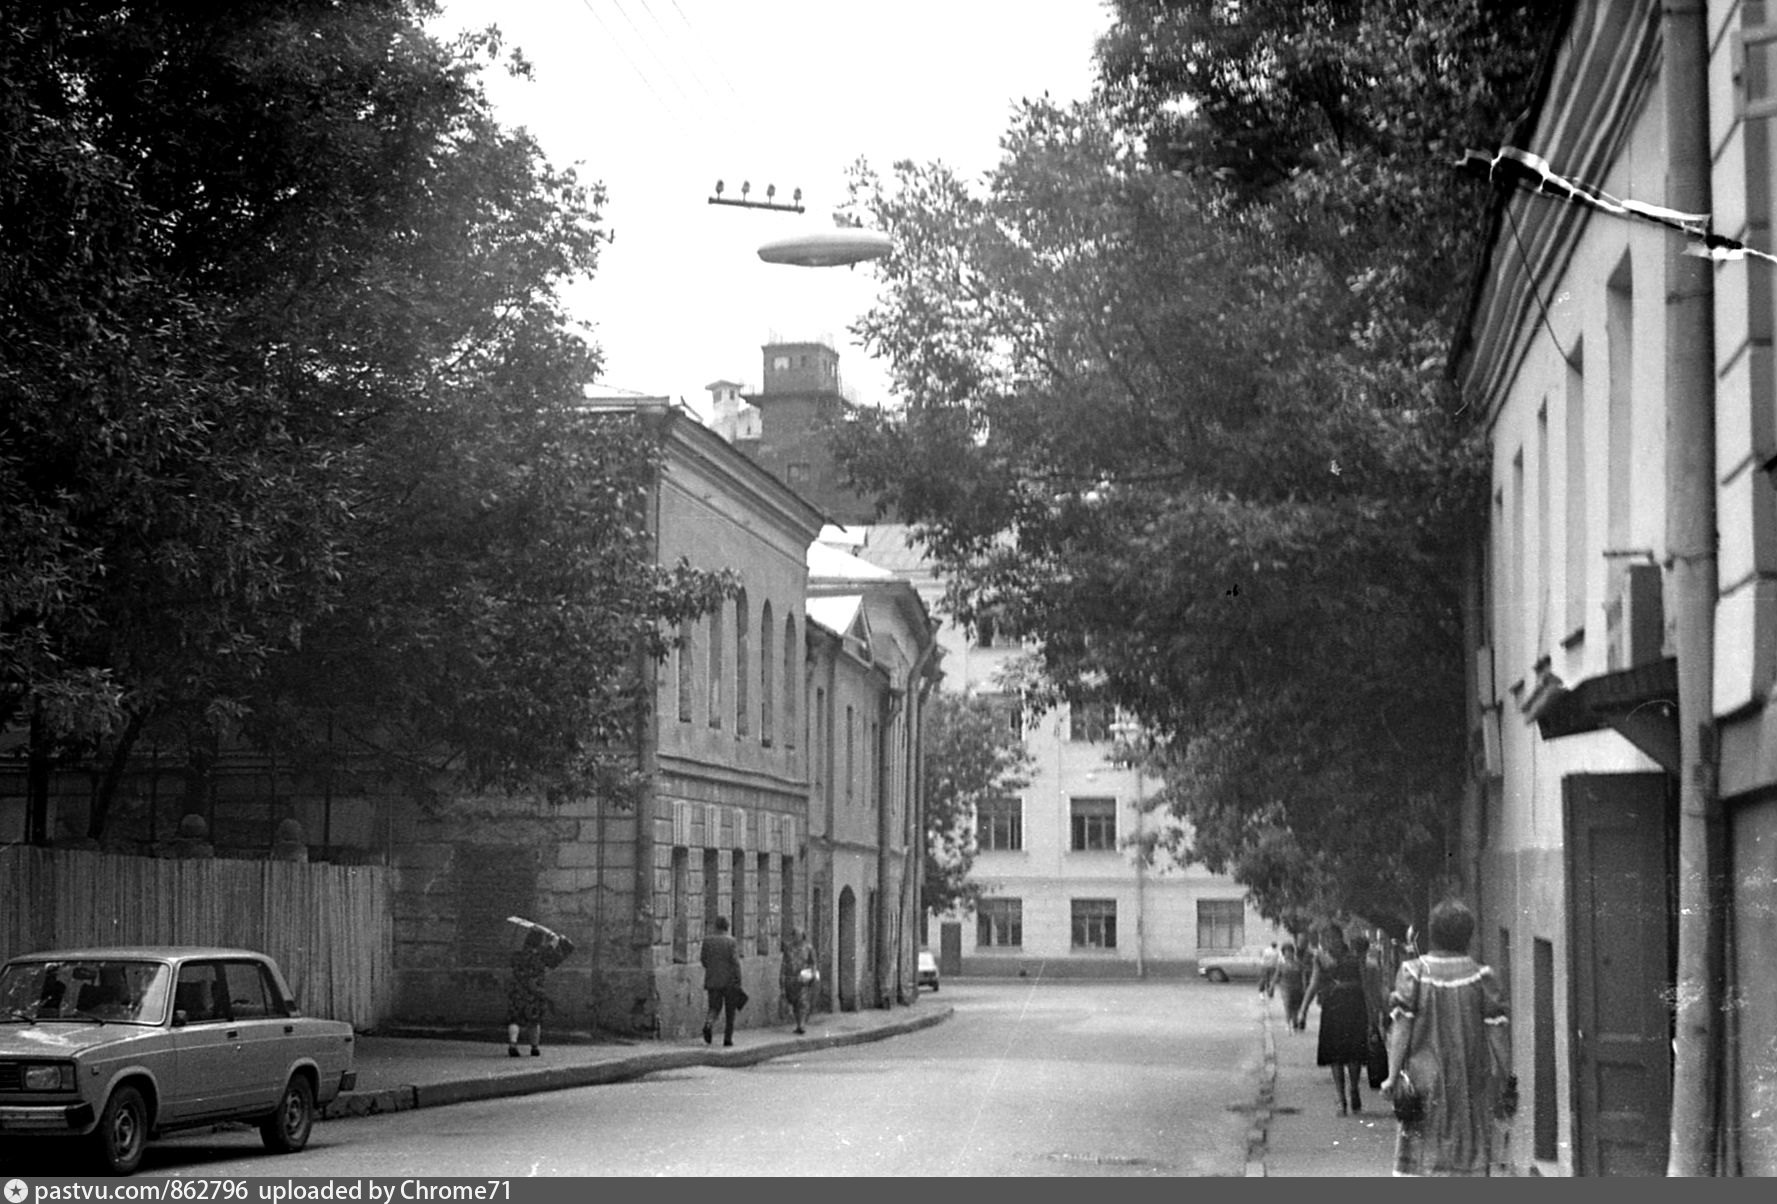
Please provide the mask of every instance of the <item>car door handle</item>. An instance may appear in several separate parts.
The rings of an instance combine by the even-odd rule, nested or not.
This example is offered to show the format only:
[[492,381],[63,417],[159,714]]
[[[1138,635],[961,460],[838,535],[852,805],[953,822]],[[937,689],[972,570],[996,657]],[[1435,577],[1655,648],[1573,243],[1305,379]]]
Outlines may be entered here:
[[286,1024],[288,1025],[283,1026],[283,1032],[287,1035],[294,1032],[294,1025]]
[[225,1036],[229,1039],[238,1039],[239,1035],[239,1029],[235,1030],[228,1030]]

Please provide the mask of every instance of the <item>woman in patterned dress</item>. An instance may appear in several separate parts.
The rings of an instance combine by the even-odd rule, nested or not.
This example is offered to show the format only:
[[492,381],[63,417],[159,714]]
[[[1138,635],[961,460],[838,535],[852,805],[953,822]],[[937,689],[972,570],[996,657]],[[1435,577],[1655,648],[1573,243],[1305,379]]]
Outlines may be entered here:
[[1503,1142],[1496,1134],[1496,1121],[1508,1120],[1515,1109],[1516,1087],[1512,1076],[1506,999],[1491,970],[1467,954],[1475,925],[1474,915],[1461,901],[1447,900],[1432,911],[1428,933],[1432,952],[1402,964],[1391,997],[1393,1019],[1389,1043],[1389,1077],[1381,1089],[1391,1097],[1403,1089],[1416,1093],[1424,1104],[1421,1117],[1398,1126],[1395,1175],[1484,1176],[1494,1172],[1496,1157],[1503,1153]]

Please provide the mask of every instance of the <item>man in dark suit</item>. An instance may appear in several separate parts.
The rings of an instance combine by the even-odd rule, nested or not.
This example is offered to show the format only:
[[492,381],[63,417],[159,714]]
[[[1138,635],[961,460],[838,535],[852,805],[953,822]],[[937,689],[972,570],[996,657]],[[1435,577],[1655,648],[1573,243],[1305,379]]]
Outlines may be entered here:
[[704,984],[708,1001],[708,1010],[702,1032],[706,1045],[712,1042],[714,1025],[719,1015],[725,1016],[724,1046],[732,1046],[735,1014],[741,987],[741,970],[736,942],[729,932],[730,924],[726,917],[718,916],[714,922],[714,933],[706,934],[702,942],[700,958],[704,973]]

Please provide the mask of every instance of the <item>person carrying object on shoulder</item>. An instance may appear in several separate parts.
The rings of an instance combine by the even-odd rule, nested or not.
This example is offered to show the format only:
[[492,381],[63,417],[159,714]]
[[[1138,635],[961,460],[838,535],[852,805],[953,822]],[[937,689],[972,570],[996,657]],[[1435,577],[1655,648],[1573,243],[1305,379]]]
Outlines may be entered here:
[[531,1056],[540,1056],[541,1022],[552,1005],[543,985],[547,971],[559,965],[574,949],[573,943],[566,937],[538,926],[528,927],[522,946],[511,955],[511,974],[508,986],[508,1055],[514,1057],[519,1056],[518,1044],[522,1028],[528,1031]]

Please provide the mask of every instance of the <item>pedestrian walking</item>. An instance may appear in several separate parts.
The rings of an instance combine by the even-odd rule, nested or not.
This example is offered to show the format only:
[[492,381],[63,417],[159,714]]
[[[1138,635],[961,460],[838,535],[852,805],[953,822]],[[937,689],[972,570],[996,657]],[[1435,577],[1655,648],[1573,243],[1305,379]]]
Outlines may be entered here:
[[1292,1033],[1304,1029],[1305,971],[1294,942],[1286,942],[1281,945],[1277,979],[1284,992],[1284,1008],[1287,1025]]
[[732,1046],[735,1014],[746,1002],[737,945],[729,933],[730,923],[726,916],[718,916],[714,921],[714,932],[704,936],[700,954],[708,1007],[702,1035],[706,1045],[712,1042],[714,1025],[719,1017],[724,1018],[724,1046]]
[[1339,1116],[1362,1110],[1360,1084],[1366,1060],[1368,1019],[1364,997],[1361,964],[1347,945],[1341,925],[1329,923],[1322,929],[1321,946],[1315,957],[1300,1014],[1305,1026],[1307,1006],[1319,1000],[1321,1011],[1316,1064],[1330,1067],[1338,1101]]
[[1486,1176],[1502,1170],[1509,1124],[1517,1105],[1517,1084],[1512,1074],[1507,1001],[1491,970],[1468,954],[1476,922],[1471,909],[1454,898],[1434,907],[1426,932],[1431,951],[1402,964],[1391,997],[1393,1019],[1389,1047],[1389,1076],[1382,1089],[1394,1102],[1399,1123],[1394,1174],[1402,1176]]
[[1259,992],[1268,999],[1274,996],[1281,956],[1278,947],[1278,943],[1274,941],[1260,954],[1260,973]]
[[799,1034],[805,1033],[805,1021],[811,1009],[819,979],[817,957],[813,946],[800,927],[793,927],[784,943],[780,972],[780,981],[784,996],[790,1007],[795,1025],[794,1032]]
[[521,947],[511,955],[507,999],[508,1056],[518,1057],[521,1030],[528,1033],[531,1056],[541,1056],[541,1023],[553,1005],[544,989],[546,972],[556,967],[572,953],[574,946],[571,940],[540,925],[513,917],[513,921],[525,926],[526,932]]

